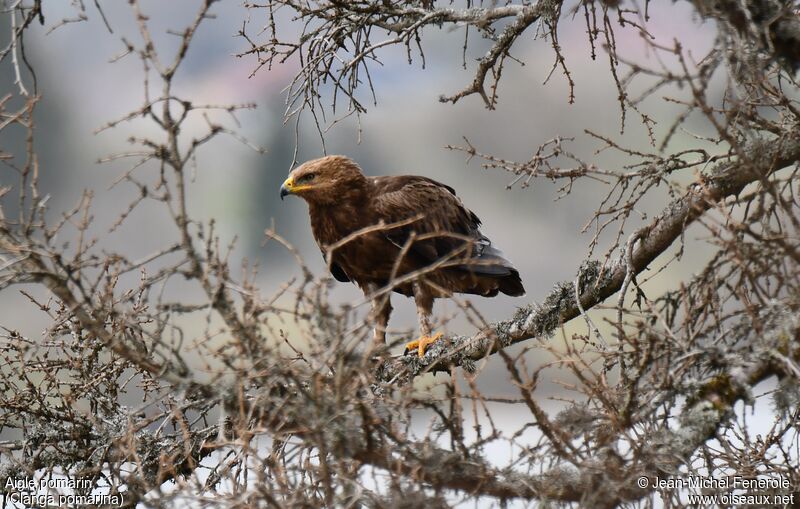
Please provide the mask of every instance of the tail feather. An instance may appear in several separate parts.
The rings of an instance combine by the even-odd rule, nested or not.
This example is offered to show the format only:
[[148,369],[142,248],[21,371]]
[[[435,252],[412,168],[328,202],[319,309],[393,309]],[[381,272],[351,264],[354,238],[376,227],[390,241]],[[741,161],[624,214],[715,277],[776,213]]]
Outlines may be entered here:
[[462,269],[478,275],[490,277],[499,280],[499,291],[510,296],[520,296],[524,294],[525,290],[518,272],[514,266],[505,257],[501,251],[493,247],[488,238],[482,237],[476,247],[473,259],[476,263],[471,263],[467,265],[463,265]]
[[512,269],[510,275],[502,278],[500,282],[500,291],[505,294],[511,296],[521,296],[525,294],[525,290],[517,269]]

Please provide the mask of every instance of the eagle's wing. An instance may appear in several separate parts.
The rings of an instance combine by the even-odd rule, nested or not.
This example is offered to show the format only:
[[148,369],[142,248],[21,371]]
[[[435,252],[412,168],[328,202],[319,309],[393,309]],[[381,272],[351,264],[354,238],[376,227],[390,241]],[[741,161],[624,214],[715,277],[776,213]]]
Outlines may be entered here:
[[[349,282],[350,280],[346,273],[344,271],[337,263],[333,262],[330,267],[331,273],[335,279],[341,282]],[[325,253],[323,251],[323,258],[325,257]]]
[[[418,236],[431,237],[414,241],[409,250],[426,264],[431,264],[456,251],[458,257],[468,257],[472,263],[463,264],[454,268],[489,276],[502,277],[517,273],[515,269],[479,230],[480,219],[462,203],[452,188],[428,178],[416,176],[373,177],[376,190],[373,206],[380,218],[387,224],[404,221],[416,217],[420,218],[409,224],[386,231],[385,235],[396,245],[403,247],[411,237],[412,231]],[[471,252],[463,253],[466,243],[471,244]]]

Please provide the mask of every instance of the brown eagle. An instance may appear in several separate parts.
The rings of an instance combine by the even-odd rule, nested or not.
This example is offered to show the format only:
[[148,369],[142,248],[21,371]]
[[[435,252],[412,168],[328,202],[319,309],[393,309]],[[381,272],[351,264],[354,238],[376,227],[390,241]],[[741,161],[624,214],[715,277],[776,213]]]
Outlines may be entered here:
[[439,339],[442,333],[432,336],[430,320],[434,299],[464,293],[492,297],[500,292],[513,296],[524,295],[524,289],[518,272],[479,230],[480,219],[465,207],[453,188],[423,176],[365,176],[358,165],[348,157],[336,155],[311,160],[291,171],[280,189],[281,198],[289,194],[299,195],[308,202],[312,233],[337,281],[356,283],[372,301],[372,318],[375,324],[374,341],[383,343],[391,309],[389,290],[415,297],[421,337],[405,346],[407,350],[416,349],[422,357],[428,345]]

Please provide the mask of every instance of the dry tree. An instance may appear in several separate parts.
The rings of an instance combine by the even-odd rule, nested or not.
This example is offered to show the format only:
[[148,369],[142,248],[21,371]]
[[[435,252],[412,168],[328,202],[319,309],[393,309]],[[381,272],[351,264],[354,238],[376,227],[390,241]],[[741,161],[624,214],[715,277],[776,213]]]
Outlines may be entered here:
[[[92,228],[92,193],[72,209],[53,215],[39,189],[40,166],[34,146],[39,91],[25,55],[24,36],[32,23],[48,23],[41,1],[4,0],[2,12],[11,25],[0,58],[15,74],[15,87],[0,98],[0,132],[26,138],[26,152],[0,152],[5,185],[0,192],[0,291],[21,294],[46,323],[40,337],[26,337],[13,322],[0,324],[0,443],[3,501],[38,504],[22,480],[60,479],[69,504],[171,507],[180,502],[198,506],[367,507],[572,505],[586,507],[703,505],[689,495],[718,495],[722,505],[765,499],[732,497],[798,497],[800,334],[800,219],[798,212],[800,18],[797,3],[777,0],[691,1],[698,18],[712,22],[716,39],[701,59],[676,39],[666,46],[649,36],[650,2],[592,1],[267,0],[252,4],[240,34],[257,74],[292,60],[299,71],[288,86],[286,119],[312,115],[321,133],[346,115],[364,115],[364,97],[375,96],[370,70],[393,45],[424,65],[426,37],[435,29],[449,29],[474,77],[461,90],[445,91],[440,100],[451,103],[479,98],[490,110],[499,103],[505,65],[516,65],[522,45],[548,44],[552,52],[552,87],[562,78],[567,102],[573,101],[575,82],[557,35],[563,23],[584,24],[591,58],[605,59],[618,92],[621,130],[642,129],[651,141],[647,151],[627,147],[623,138],[586,130],[584,139],[555,138],[532,148],[529,160],[517,161],[481,151],[476,141],[453,147],[525,187],[538,179],[557,182],[563,196],[587,180],[605,189],[585,227],[593,233],[584,262],[541,299],[497,323],[485,323],[466,305],[477,326],[473,335],[448,337],[423,356],[378,357],[364,347],[371,332],[357,310],[330,304],[327,278],[317,279],[298,256],[301,277],[271,291],[257,286],[256,268],[231,257],[230,241],[189,214],[187,185],[199,147],[227,135],[249,144],[222,119],[254,105],[195,105],[172,86],[199,27],[213,18],[214,0],[202,0],[172,53],[157,45],[150,30],[153,13],[130,1],[138,39],[123,39],[127,57],[140,59],[144,75],[144,104],[105,128],[124,132],[129,121],[149,122],[158,134],[130,139],[134,149],[107,158],[131,162],[118,180],[136,195],[106,233]],[[100,245],[99,239],[122,226],[132,211],[144,206],[159,211],[175,225],[174,241],[140,260]],[[655,295],[648,279],[703,243],[714,253],[697,275]],[[504,367],[515,397],[495,398],[478,387],[483,369],[493,359]],[[546,410],[537,387],[544,376],[572,379],[557,412]],[[627,59],[615,34],[633,29],[654,57],[647,63]],[[581,142],[621,154],[628,163],[607,169],[576,154]],[[765,399],[774,408],[769,432],[754,436],[747,415]],[[702,122],[712,134],[679,144],[674,142],[689,121]],[[675,118],[654,118],[646,108],[652,99],[680,106]],[[181,128],[197,115],[206,123],[206,133],[193,136]],[[436,391],[415,391],[414,382],[438,372]],[[526,417],[518,428],[508,427],[501,406]],[[166,288],[178,281],[192,290],[177,301]],[[586,322],[585,333],[567,334],[565,325],[573,319]],[[653,218],[638,214],[643,203],[664,204]],[[90,17],[83,2],[76,2],[77,21]],[[714,479],[702,487],[680,483],[689,479]],[[274,231],[267,238],[297,253]],[[485,50],[472,65],[475,38]],[[98,0],[92,13],[108,23]],[[302,27],[299,36],[284,27],[292,22]]]

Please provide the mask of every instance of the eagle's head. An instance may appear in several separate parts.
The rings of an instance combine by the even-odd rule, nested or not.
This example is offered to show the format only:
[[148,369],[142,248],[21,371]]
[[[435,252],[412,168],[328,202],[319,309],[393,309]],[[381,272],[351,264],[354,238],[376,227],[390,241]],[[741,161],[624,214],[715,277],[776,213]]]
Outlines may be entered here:
[[311,204],[322,205],[331,205],[356,193],[362,193],[368,181],[358,165],[348,157],[339,155],[331,155],[309,161],[291,171],[280,188],[280,196],[282,200],[285,195],[293,194],[301,197]]

